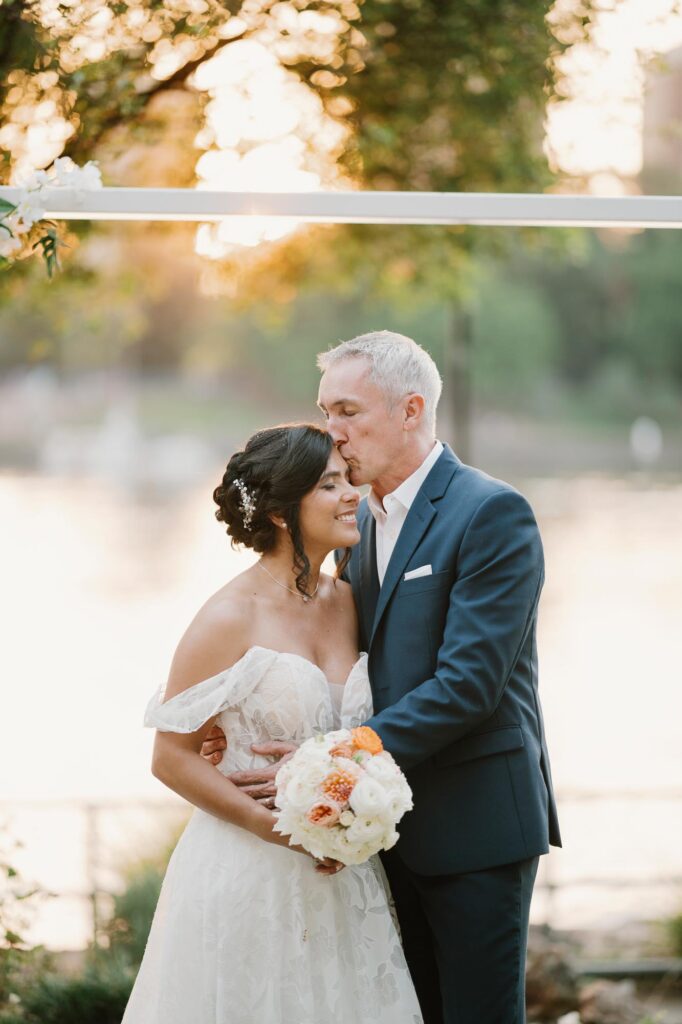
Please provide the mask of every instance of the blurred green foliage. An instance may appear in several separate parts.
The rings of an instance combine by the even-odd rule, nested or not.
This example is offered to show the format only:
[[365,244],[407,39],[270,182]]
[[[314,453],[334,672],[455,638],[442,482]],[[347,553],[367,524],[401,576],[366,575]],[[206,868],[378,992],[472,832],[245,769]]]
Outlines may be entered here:
[[32,948],[25,938],[25,931],[29,924],[38,894],[37,890],[24,881],[12,862],[11,850],[5,850],[6,844],[3,840],[3,849],[0,858],[0,1022],[9,1024],[16,1009],[17,991],[23,984],[31,985],[36,983],[49,960],[43,948]]
[[124,869],[123,876],[124,886],[121,892],[114,895],[112,909],[103,931],[103,949],[97,954],[101,957],[110,958],[136,969],[142,959],[168,862],[179,838],[179,831],[160,846],[156,853],[133,861]]
[[52,971],[37,978],[32,984],[20,987],[20,1001],[6,1011],[0,1012],[0,1024],[120,1024],[134,979],[130,970],[115,960],[107,961],[102,958],[97,964],[89,964],[82,974],[76,977],[71,977]]
[[[125,373],[143,383],[139,413],[151,434],[186,430],[214,437],[239,435],[258,424],[267,408],[281,417],[308,409],[312,417],[317,384],[316,353],[344,338],[371,329],[394,329],[417,338],[444,369],[448,355],[447,304],[435,298],[411,298],[408,285],[402,303],[377,294],[360,279],[352,289],[306,289],[287,302],[264,302],[241,309],[224,295],[207,301],[199,292],[186,246],[176,261],[166,235],[160,238],[156,259],[164,252],[167,261],[151,275],[153,248],[137,263],[120,226],[107,237],[122,244],[121,268],[101,275],[78,270],[77,265],[47,288],[40,267],[12,282],[12,301],[0,306],[0,374],[10,374],[27,366],[48,366],[63,379]],[[511,232],[509,256],[480,259],[472,276],[472,371],[474,396],[477,406],[585,421],[630,422],[638,415],[650,415],[667,422],[679,418],[682,395],[682,322],[679,316],[679,296],[682,289],[682,239],[677,232],[648,232],[606,240],[595,232],[584,232],[581,247],[567,253],[529,247],[522,232]],[[68,414],[75,425],[97,422],[102,412],[86,405],[71,406]]]
[[682,912],[667,920],[666,924],[672,950],[675,956],[682,958]]
[[157,855],[134,862],[124,873],[124,889],[114,897],[111,914],[97,945],[87,952],[83,969],[76,975],[63,974],[57,970],[53,958],[40,948],[32,949],[19,935],[8,928],[9,923],[16,924],[16,901],[26,889],[15,870],[4,864],[3,869],[10,886],[4,885],[0,897],[0,924],[4,938],[0,942],[0,1024],[118,1024],[122,1017],[146,943],[167,862],[175,842],[171,845],[165,844]]
[[682,287],[682,239],[678,232],[652,231],[605,241],[596,233],[586,235],[584,252],[573,259],[545,257],[519,248],[511,261],[489,265],[482,277],[474,318],[476,342],[474,348],[476,391],[482,401],[511,407],[521,399],[539,412],[549,403],[558,413],[562,403],[584,419],[599,413],[604,420],[629,420],[645,412],[664,419],[679,418],[682,395],[682,321],[679,314],[679,298]]

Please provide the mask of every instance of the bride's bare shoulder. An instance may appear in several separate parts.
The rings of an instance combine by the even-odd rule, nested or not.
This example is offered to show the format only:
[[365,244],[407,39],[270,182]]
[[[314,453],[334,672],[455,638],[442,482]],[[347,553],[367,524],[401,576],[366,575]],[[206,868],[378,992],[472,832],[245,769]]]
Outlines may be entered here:
[[166,690],[167,697],[199,682],[209,678],[230,667],[244,655],[250,646],[250,624],[252,620],[252,606],[254,598],[242,575],[219,590],[208,599],[193,618],[179,642],[173,658]]
[[345,605],[354,604],[354,602],[351,585],[344,580],[327,575],[326,579],[328,583],[328,592],[332,600],[338,601],[341,604]]
[[339,621],[345,621],[353,634],[357,635],[358,626],[356,608],[351,585],[345,581],[331,577],[327,577],[327,583],[326,592],[330,610],[338,617]]

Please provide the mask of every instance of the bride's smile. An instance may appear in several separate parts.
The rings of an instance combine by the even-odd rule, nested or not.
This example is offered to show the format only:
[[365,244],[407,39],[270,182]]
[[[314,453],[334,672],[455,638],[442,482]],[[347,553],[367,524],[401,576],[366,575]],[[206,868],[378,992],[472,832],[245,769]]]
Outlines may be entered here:
[[305,549],[312,561],[318,550],[325,556],[332,549],[355,546],[361,538],[357,527],[356,514],[360,499],[359,491],[349,482],[349,468],[336,448],[331,453],[325,471],[313,491],[304,497],[300,506],[300,526]]

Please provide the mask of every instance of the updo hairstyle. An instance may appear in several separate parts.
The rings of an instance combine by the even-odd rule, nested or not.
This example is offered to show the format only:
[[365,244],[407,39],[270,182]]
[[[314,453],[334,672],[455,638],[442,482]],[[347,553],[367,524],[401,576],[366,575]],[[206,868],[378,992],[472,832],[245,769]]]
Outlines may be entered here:
[[[310,564],[305,552],[299,524],[300,501],[315,487],[325,470],[333,448],[332,436],[316,424],[284,424],[258,431],[247,442],[243,450],[233,454],[228,463],[220,485],[213,491],[213,498],[218,507],[215,513],[217,519],[225,524],[233,546],[243,545],[260,553],[267,553],[276,547],[279,529],[270,516],[282,518],[287,526],[294,549],[293,569],[297,572],[296,586],[301,595],[306,594],[310,571]],[[340,576],[349,560],[351,551],[348,547],[337,567],[336,576]],[[245,523],[244,488],[252,502],[248,527]]]

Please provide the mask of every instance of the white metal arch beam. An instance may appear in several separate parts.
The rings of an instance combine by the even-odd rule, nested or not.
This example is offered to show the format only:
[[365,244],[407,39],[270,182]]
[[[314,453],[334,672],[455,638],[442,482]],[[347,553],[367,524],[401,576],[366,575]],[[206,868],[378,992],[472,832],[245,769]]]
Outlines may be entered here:
[[[47,215],[60,219],[100,220],[217,221],[229,216],[293,217],[301,221],[325,223],[422,224],[509,226],[544,226],[682,228],[682,196],[608,197],[526,194],[339,191],[335,192],[271,193],[217,191],[193,189],[118,188],[105,187],[93,190],[45,189],[42,194]],[[19,189],[0,186],[0,197],[12,202],[19,201]]]

